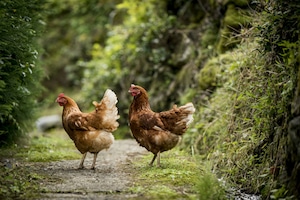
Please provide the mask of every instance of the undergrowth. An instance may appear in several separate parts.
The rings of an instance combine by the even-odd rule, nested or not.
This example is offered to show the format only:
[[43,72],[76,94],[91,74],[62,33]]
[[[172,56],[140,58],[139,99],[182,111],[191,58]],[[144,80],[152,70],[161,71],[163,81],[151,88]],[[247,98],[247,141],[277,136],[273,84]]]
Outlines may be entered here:
[[29,170],[24,163],[28,161],[33,162],[47,162],[68,159],[76,159],[80,158],[80,153],[76,152],[77,150],[72,142],[63,130],[54,130],[44,135],[38,132],[34,133],[25,141],[19,144],[16,144],[8,148],[2,148],[0,152],[0,183],[1,181],[0,190],[0,199],[28,199],[37,198],[45,190],[41,187],[43,180],[50,179],[44,175],[38,174]]
[[0,198],[3,199],[29,199],[38,198],[40,193],[43,189],[41,188],[40,184],[44,177],[38,174],[31,172],[27,169],[23,167],[15,166],[0,166]]
[[[258,132],[254,132],[253,123],[253,109],[247,109],[252,105],[249,101],[249,97],[256,97],[252,90],[244,90],[240,85],[248,79],[254,81],[257,76],[246,74],[251,72],[250,69],[254,63],[249,63],[249,53],[255,51],[255,47],[254,43],[250,43],[235,50],[222,55],[209,62],[214,64],[214,67],[219,69],[218,71],[216,83],[217,87],[213,93],[205,99],[199,99],[203,103],[197,108],[198,112],[195,117],[195,125],[184,138],[185,146],[192,147],[192,151],[196,154],[200,154],[203,159],[211,161],[214,169],[227,178],[227,181],[234,183],[236,187],[248,192],[257,192],[258,188],[254,189],[248,187],[255,185],[254,187],[258,187],[266,180],[260,181],[259,177],[267,172],[261,164],[257,171],[253,169],[255,164],[253,155],[251,151],[257,143],[261,140],[261,136]],[[252,83],[253,89],[260,89]],[[253,180],[253,177],[258,178],[258,180]]]
[[58,129],[47,133],[46,135],[41,135],[41,133],[36,133],[28,138],[27,144],[17,144],[7,149],[2,149],[0,156],[3,157],[13,157],[21,159],[25,161],[38,162],[47,162],[68,159],[76,159],[80,158],[80,154],[77,150],[72,140],[68,138],[64,130],[58,130]]
[[165,152],[161,154],[161,167],[154,166],[152,167],[148,165],[150,160],[152,159],[152,153],[138,160],[133,163],[135,181],[130,190],[131,192],[139,195],[138,198],[142,197],[145,199],[225,199],[225,190],[219,182],[215,174],[210,171],[211,166],[204,162],[199,162],[199,159],[193,157],[187,153],[176,148],[171,151]]
[[[276,190],[282,188],[276,178],[281,167],[283,160],[285,141],[284,131],[286,131],[289,108],[290,97],[294,88],[295,80],[290,76],[295,73],[292,68],[287,69],[279,63],[275,65],[267,65],[264,57],[258,50],[259,46],[255,38],[247,39],[236,49],[213,58],[208,62],[211,69],[217,68],[214,80],[214,92],[209,92],[207,96],[194,97],[199,102],[195,116],[195,124],[184,137],[184,148],[188,147],[192,153],[199,154],[205,160],[212,161],[213,169],[219,172],[221,176],[241,190],[248,193],[259,193],[268,198]],[[276,198],[285,197],[276,195]]]

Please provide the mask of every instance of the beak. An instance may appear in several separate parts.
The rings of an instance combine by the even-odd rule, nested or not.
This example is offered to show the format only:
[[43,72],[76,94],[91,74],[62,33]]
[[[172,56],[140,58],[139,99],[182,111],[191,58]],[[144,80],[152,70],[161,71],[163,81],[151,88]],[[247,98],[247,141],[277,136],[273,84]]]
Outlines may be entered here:
[[133,84],[131,84],[130,89],[128,91],[130,94],[132,92],[132,88],[136,86]]

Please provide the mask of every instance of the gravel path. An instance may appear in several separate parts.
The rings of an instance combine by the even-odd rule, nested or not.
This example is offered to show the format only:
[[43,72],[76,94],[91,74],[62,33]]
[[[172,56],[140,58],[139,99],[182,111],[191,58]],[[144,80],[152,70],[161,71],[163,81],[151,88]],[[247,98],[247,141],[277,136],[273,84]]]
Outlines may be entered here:
[[70,160],[46,163],[34,163],[30,166],[39,173],[45,174],[51,178],[43,183],[43,187],[46,188],[46,193],[43,194],[43,199],[94,199],[101,200],[137,198],[136,194],[132,194],[127,190],[132,184],[133,177],[130,172],[131,161],[138,156],[147,153],[145,149],[141,147],[133,140],[116,140],[109,150],[99,152],[96,164],[96,170],[91,170],[89,169],[92,163],[93,155],[88,153],[85,163],[86,169],[78,170],[80,160]]

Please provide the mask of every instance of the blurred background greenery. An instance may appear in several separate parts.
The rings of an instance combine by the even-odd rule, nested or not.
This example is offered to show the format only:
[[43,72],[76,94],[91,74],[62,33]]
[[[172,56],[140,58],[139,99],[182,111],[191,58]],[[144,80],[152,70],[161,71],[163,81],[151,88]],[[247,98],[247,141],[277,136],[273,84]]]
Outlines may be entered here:
[[199,73],[205,64],[207,59],[233,48],[241,39],[229,39],[231,34],[238,34],[241,28],[250,28],[250,18],[245,14],[251,10],[251,6],[255,6],[246,1],[233,2],[229,1],[184,1],[180,0],[174,1],[137,1],[131,0],[121,1],[77,0],[60,2],[49,0],[45,7],[46,14],[46,30],[41,41],[42,46],[45,52],[42,57],[43,67],[46,71],[46,77],[42,83],[51,93],[56,95],[61,90],[81,95],[76,99],[84,109],[90,109],[92,100],[100,99],[106,88],[111,88],[117,93],[119,100],[118,106],[121,116],[120,121],[122,125],[126,125],[128,109],[131,99],[127,92],[131,82],[146,87],[151,97],[151,105],[154,110],[162,110],[170,108],[173,103],[183,103],[194,100],[195,94],[201,95],[200,89],[210,91],[215,87],[214,83],[209,83],[213,77],[206,75],[204,79],[199,79]]
[[283,198],[293,194],[298,194],[297,167],[299,161],[293,153],[295,147],[290,143],[288,125],[293,117],[299,115],[297,106],[298,92],[300,9],[298,1],[268,0],[101,0],[22,0],[18,1],[2,0],[0,4],[0,55],[0,133],[1,145],[13,144],[21,136],[33,131],[35,118],[52,114],[61,114],[61,108],[54,102],[59,92],[64,92],[77,101],[82,110],[87,111],[92,109],[92,101],[101,99],[105,89],[110,88],[116,92],[119,101],[118,105],[121,125],[116,134],[117,138],[130,137],[127,119],[131,98],[127,91],[131,83],[139,84],[149,91],[150,103],[154,111],[166,110],[174,104],[181,104],[192,101],[197,109],[195,120],[182,141],[181,148],[188,150],[192,154],[198,154],[204,159],[211,161],[214,170],[226,177],[228,181],[248,192],[262,194],[266,197]]

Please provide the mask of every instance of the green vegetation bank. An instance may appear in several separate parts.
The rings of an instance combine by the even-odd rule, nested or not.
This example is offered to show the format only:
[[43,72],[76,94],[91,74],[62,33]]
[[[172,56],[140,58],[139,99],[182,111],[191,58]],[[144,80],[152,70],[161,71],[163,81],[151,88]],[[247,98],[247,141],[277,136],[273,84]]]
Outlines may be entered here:
[[34,113],[36,109],[37,99],[41,92],[42,87],[40,82],[42,78],[42,70],[39,64],[39,46],[37,43],[38,37],[41,33],[44,24],[41,13],[43,2],[36,0],[21,1],[2,0],[0,3],[0,146],[12,144],[22,135],[33,129]]

